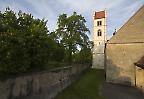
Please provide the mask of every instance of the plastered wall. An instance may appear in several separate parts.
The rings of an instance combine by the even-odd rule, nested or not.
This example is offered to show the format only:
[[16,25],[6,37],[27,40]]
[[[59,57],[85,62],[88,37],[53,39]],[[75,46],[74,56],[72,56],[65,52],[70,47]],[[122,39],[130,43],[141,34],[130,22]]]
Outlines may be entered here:
[[144,55],[144,43],[129,43],[124,44],[107,44],[106,51],[106,81],[109,82],[122,84],[135,86],[144,86],[144,71],[142,70],[138,70],[136,66],[133,64],[136,62]]

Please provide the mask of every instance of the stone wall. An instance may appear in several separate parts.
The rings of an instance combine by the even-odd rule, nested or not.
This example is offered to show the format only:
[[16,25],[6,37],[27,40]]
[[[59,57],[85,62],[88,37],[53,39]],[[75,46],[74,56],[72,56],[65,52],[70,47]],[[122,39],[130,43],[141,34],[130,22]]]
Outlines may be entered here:
[[58,68],[50,71],[47,71],[39,72],[35,73],[26,75],[13,78],[10,78],[3,81],[0,81],[0,99],[50,99],[52,98],[59,92],[69,85],[85,70],[89,68],[89,66],[83,65],[75,65],[71,67]]
[[134,63],[141,59],[142,56],[144,56],[143,50],[144,48],[144,43],[127,43],[123,44],[107,44],[106,51],[106,80],[107,82],[123,84],[127,85],[136,86],[139,88],[143,89],[144,87],[144,81],[143,77],[144,75],[144,71],[142,70],[138,70]]

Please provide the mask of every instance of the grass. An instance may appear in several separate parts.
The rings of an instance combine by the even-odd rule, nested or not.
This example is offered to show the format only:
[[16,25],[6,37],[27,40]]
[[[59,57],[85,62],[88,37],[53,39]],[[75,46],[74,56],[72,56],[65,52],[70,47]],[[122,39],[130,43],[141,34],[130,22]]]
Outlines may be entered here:
[[104,80],[104,72],[103,70],[89,69],[86,73],[81,76],[79,80],[78,80],[68,87],[56,96],[55,99],[103,99],[102,95],[101,97],[100,94],[100,89],[102,84]]

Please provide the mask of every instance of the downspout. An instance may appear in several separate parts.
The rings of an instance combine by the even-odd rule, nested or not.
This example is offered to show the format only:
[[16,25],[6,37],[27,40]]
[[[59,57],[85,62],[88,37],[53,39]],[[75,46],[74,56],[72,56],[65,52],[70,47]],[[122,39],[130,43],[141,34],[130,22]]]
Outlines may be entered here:
[[135,87],[136,85],[136,65],[134,65],[134,75],[135,79],[134,77],[135,83]]
[[106,47],[107,43],[105,43],[104,52],[104,67],[105,77],[105,81],[106,79]]

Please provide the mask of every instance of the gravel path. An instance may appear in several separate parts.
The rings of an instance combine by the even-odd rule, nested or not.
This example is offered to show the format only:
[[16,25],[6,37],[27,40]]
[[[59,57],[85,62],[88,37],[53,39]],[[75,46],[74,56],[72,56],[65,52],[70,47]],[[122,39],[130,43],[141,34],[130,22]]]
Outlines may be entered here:
[[107,99],[144,99],[144,94],[140,91],[137,89],[133,87],[120,85],[105,83],[104,84],[102,88],[102,95]]

